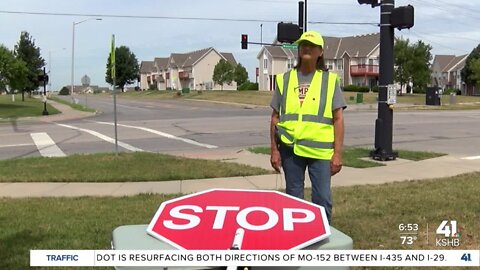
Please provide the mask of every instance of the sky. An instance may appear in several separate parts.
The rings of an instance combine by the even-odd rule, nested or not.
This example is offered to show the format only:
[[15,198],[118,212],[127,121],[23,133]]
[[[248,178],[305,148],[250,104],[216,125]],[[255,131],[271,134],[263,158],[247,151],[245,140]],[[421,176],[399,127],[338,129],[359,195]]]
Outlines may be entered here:
[[[117,47],[123,45],[129,47],[139,61],[151,61],[156,57],[167,57],[172,53],[183,53],[205,48],[212,47],[221,52],[232,52],[237,61],[246,67],[251,81],[255,80],[255,69],[258,64],[257,55],[261,48],[259,45],[249,45],[248,50],[241,50],[240,44],[241,34],[248,34],[250,42],[271,42],[276,38],[277,22],[298,22],[298,0],[117,0],[1,0],[0,11],[0,43],[11,49],[17,44],[22,31],[27,31],[33,38],[47,64],[50,74],[52,90],[56,91],[62,87],[71,84],[73,23],[75,23],[75,43],[74,80],[76,85],[81,84],[81,77],[89,75],[92,85],[109,86],[105,81],[106,65],[109,52],[112,34],[115,34]],[[413,42],[421,40],[432,46],[432,55],[441,54],[461,55],[470,53],[480,42],[480,0],[396,0],[395,6],[413,5],[415,9],[415,26],[409,30],[395,31],[395,36],[406,38]],[[379,32],[379,27],[371,25],[348,25],[330,24],[337,22],[346,23],[379,23],[380,7],[372,8],[367,5],[360,5],[354,0],[307,0],[307,8],[308,30],[318,30],[322,35],[339,37],[365,34]],[[168,19],[159,17],[230,19],[237,19],[242,21],[180,19]],[[59,13],[71,15],[38,15],[11,13],[12,12],[37,13]],[[105,15],[152,17],[158,18],[128,18],[110,17]]]

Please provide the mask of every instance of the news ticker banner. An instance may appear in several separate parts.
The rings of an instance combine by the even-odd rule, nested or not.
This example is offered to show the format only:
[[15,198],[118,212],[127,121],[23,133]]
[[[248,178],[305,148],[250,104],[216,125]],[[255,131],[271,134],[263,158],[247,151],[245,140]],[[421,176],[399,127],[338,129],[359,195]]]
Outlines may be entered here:
[[262,251],[258,250],[171,250],[30,250],[30,266],[60,266],[64,267],[75,266],[101,267],[116,266],[161,266],[165,267],[178,266],[198,266],[202,267],[209,266],[283,266],[287,265],[302,266],[425,266],[480,267],[480,250],[266,250]]

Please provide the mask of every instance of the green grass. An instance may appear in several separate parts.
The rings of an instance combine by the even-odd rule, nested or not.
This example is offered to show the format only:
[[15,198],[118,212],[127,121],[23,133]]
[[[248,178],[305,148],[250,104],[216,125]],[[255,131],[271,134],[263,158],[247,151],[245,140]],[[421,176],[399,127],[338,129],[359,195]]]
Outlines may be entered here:
[[[25,101],[22,101],[21,95],[17,94],[15,97],[15,102],[12,102],[12,98],[11,95],[0,95],[0,119],[15,118],[24,117],[39,116],[43,116],[44,104],[41,99],[31,98],[28,97],[28,94],[25,94]],[[49,114],[56,114],[61,113],[53,107],[47,102],[47,110]]]
[[[151,100],[160,99],[192,99],[235,103],[265,106],[269,106],[273,92],[267,91],[221,91],[217,90],[213,91],[192,91],[188,94],[183,94],[179,97],[176,91],[166,91],[151,90],[147,91],[133,91],[122,93],[118,93],[120,97]],[[453,105],[449,104],[450,97],[444,94],[441,99],[442,106],[425,106],[425,94],[405,94],[397,97],[397,104],[418,105],[413,107],[394,106],[395,110],[463,110],[480,109],[480,97],[476,96],[457,96],[456,99],[457,104]],[[363,104],[377,104],[378,93],[363,93]],[[355,104],[357,92],[343,92],[347,104]],[[460,104],[462,103],[469,103],[467,104]]]
[[112,154],[75,155],[64,157],[39,157],[4,160],[0,160],[0,182],[117,182],[160,181],[198,179],[268,174],[273,172],[259,168],[240,164],[212,160],[190,159],[154,153],[136,152],[138,153],[120,153],[117,158]]
[[[386,166],[383,164],[378,162],[365,160],[361,159],[369,157],[370,149],[360,148],[354,148],[348,147],[344,149],[343,156],[343,162],[344,166],[358,168],[365,168],[381,166]],[[428,152],[413,151],[403,150],[399,150],[399,158],[415,161],[418,161],[438,157],[442,156],[447,154],[440,153]],[[270,155],[270,147],[257,147],[249,148],[248,150],[253,153]]]
[[190,93],[179,96],[176,91],[165,91],[151,90],[149,91],[141,91],[137,92],[129,91],[131,92],[120,93],[120,97],[143,99],[192,99],[213,101],[238,103],[265,106],[269,106],[273,92],[265,91],[234,91],[228,90],[222,91],[218,90],[212,91],[191,91]]
[[88,107],[84,107],[83,105],[79,104],[75,104],[71,102],[67,101],[57,97],[51,96],[49,99],[62,104],[67,105],[76,110],[87,112],[96,112],[96,110]]
[[[479,249],[480,233],[480,201],[478,197],[480,190],[478,183],[480,172],[454,177],[424,181],[414,181],[371,186],[361,186],[334,188],[333,193],[334,206],[333,211],[333,226],[353,238],[355,249],[436,249],[434,241],[436,228],[443,219],[457,220],[462,232],[460,249]],[[116,198],[110,197],[53,198],[0,199],[0,269],[18,270],[29,268],[29,249],[109,249],[113,229],[121,225],[134,224],[148,224],[161,203],[177,196],[169,195],[143,195]],[[418,240],[411,246],[401,245],[398,225],[404,223],[415,223],[419,225]],[[428,224],[429,243],[426,241]]]

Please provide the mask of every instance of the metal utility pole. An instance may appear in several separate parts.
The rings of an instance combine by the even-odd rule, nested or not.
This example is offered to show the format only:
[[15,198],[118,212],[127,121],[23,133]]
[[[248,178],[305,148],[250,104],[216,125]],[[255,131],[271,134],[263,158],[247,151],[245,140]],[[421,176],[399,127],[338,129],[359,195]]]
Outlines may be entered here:
[[48,111],[47,110],[47,101],[46,86],[48,82],[49,78],[46,72],[45,67],[43,69],[43,75],[41,76],[43,83],[44,90],[43,95],[44,109],[42,113],[42,115],[49,115]]
[[304,3],[303,1],[299,1],[298,6],[298,21],[299,31],[301,35],[304,31]]
[[393,86],[394,74],[394,28],[402,29],[407,28],[411,28],[414,24],[414,11],[412,6],[395,8],[395,0],[358,0],[358,4],[368,4],[373,7],[380,6],[381,13],[380,16],[380,40],[379,79],[378,114],[375,124],[375,150],[371,151],[370,155],[373,159],[382,160],[395,160],[398,154],[392,150],[393,125],[393,111],[391,106],[396,102],[396,92]]
[[304,7],[304,32],[308,31],[307,30],[307,0],[304,0],[304,4],[305,2]]
[[398,154],[392,150],[393,126],[393,111],[387,103],[388,85],[393,84],[394,74],[394,28],[390,25],[391,14],[394,9],[394,0],[381,0],[380,31],[380,35],[379,84],[378,115],[375,128],[375,149],[369,154],[373,159],[384,160],[395,160]]

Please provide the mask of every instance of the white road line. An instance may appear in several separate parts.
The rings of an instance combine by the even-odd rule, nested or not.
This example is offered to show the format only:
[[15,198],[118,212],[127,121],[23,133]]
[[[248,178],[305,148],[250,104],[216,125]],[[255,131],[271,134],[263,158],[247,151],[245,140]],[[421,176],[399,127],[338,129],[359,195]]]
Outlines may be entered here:
[[469,157],[465,157],[461,159],[468,160],[476,160],[480,159],[480,156],[471,156]]
[[[63,124],[55,123],[57,125],[68,128],[85,132],[97,137],[110,143],[115,144],[115,139],[107,136],[95,131],[87,129],[85,129],[73,126]],[[131,151],[138,152],[142,152],[145,151],[141,149],[120,141],[117,142],[119,146]]]
[[[210,149],[218,148],[218,146],[207,144],[200,143],[196,141],[175,136],[167,133],[152,129],[143,127],[126,125],[120,124],[116,125],[129,128],[133,128],[146,131],[158,135],[171,139],[176,140],[183,141],[183,142]],[[109,125],[114,125],[114,123],[108,122],[96,122],[94,123]]]
[[41,155],[45,157],[62,157],[67,155],[55,144],[55,143],[47,133],[43,132],[39,133],[31,133],[30,135],[38,149]]
[[4,145],[0,145],[0,148],[14,147],[25,146],[31,146],[36,144],[29,143],[27,144],[18,144]]

